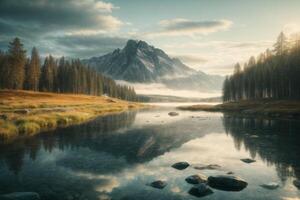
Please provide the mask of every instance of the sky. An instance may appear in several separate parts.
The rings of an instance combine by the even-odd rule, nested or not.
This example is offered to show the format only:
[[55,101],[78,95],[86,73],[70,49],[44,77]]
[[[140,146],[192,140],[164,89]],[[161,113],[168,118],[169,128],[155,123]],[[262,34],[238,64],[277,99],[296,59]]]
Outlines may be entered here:
[[255,56],[269,48],[271,48],[279,33],[283,30],[287,35],[300,31],[300,0],[180,0],[66,0],[0,0],[0,49],[6,50],[9,42],[15,37],[20,37],[29,53],[33,46],[37,47],[42,57],[48,54],[56,56],[65,56],[75,58],[88,58],[94,56],[99,56],[110,52],[117,48],[122,48],[128,39],[143,40],[152,45],[163,50],[172,57],[180,58],[185,64],[193,68],[207,73],[224,75],[232,73],[233,63],[246,61],[251,55]]

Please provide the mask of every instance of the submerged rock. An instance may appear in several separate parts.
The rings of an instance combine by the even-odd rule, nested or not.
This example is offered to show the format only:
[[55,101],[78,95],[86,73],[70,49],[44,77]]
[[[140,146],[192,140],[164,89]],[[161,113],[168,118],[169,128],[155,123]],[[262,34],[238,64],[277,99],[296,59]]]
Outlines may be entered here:
[[176,112],[175,112],[169,112],[168,115],[171,116],[176,116],[180,114]]
[[300,180],[294,180],[293,183],[299,190],[300,188]]
[[213,194],[213,192],[206,184],[202,183],[196,186],[191,188],[188,193],[191,195],[198,197],[203,197],[208,195]]
[[166,187],[167,183],[164,181],[158,180],[153,182],[149,185],[151,186],[158,189],[164,189],[162,188]]
[[260,185],[261,187],[266,189],[273,190],[278,188],[279,186],[279,184],[275,182],[272,182],[268,183]]
[[189,163],[185,162],[180,162],[173,164],[172,167],[179,170],[183,170],[187,168],[188,166],[189,168]]
[[235,176],[221,175],[219,176],[212,176],[208,177],[208,185],[213,188],[226,191],[240,191],[247,187],[248,183],[244,180],[240,178]]
[[239,159],[242,161],[246,163],[251,163],[256,162],[256,160],[248,158],[244,158],[246,159]]
[[193,184],[206,183],[207,181],[207,177],[205,175],[199,174],[195,174],[197,175],[192,175],[186,178],[185,181],[188,183]]
[[38,193],[32,192],[16,192],[7,194],[3,195],[0,195],[0,199],[7,200],[40,200],[40,197]]
[[193,168],[200,170],[217,170],[221,168],[221,166],[216,164],[210,164],[208,165],[196,166]]
[[230,171],[226,173],[229,175],[231,175],[235,173],[231,171]]

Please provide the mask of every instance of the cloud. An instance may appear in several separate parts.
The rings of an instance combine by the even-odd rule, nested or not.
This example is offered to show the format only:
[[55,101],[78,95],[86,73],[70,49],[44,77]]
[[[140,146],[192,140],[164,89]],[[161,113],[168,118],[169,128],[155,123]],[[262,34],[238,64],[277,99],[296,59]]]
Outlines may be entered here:
[[203,57],[199,55],[189,54],[185,54],[187,55],[172,55],[172,56],[177,58],[181,60],[183,62],[187,64],[203,64],[208,62],[209,61],[208,59]]
[[82,52],[84,57],[89,53],[95,55],[98,50],[98,55],[102,53],[106,50],[110,51],[114,48],[124,44],[123,39],[103,36],[104,33],[111,35],[120,29],[125,23],[112,15],[113,10],[118,9],[114,4],[96,0],[8,0],[0,0],[0,47],[5,50],[9,42],[14,37],[20,37],[28,50],[34,46],[38,47],[42,54],[50,53],[58,55],[66,53],[66,56],[80,56]]
[[139,83],[132,83],[120,80],[117,80],[117,83],[123,85],[133,86],[138,95],[139,94],[146,95],[165,95],[182,97],[199,98],[206,98],[220,96],[220,92],[213,91],[211,92],[203,92],[192,90],[183,90],[171,89],[169,88],[165,85],[161,83],[153,83],[149,84]]
[[174,18],[176,19],[167,20],[163,20],[159,22],[159,25],[161,29],[156,32],[152,32],[145,35],[152,36],[189,36],[200,35],[204,35],[215,32],[226,30],[232,26],[233,22],[229,20],[222,20],[200,21],[196,21],[180,18]]
[[300,31],[300,25],[296,23],[289,23],[285,25],[284,24],[283,31],[284,33],[288,35],[292,35],[296,33],[299,33]]
[[15,26],[22,24],[28,25],[28,32],[32,27],[36,27],[46,32],[50,30],[62,31],[63,30],[75,30],[79,29],[86,30],[103,30],[108,31],[118,29],[123,23],[118,19],[108,14],[115,8],[112,4],[99,1],[89,0],[85,1],[75,0],[33,0],[29,1],[25,0],[0,0],[0,19],[11,23]]
[[48,39],[54,43],[54,46],[64,52],[68,55],[72,57],[88,58],[94,56],[98,56],[106,53],[111,52],[116,49],[119,48],[123,47],[126,43],[128,39],[127,38],[117,37],[111,37],[107,36],[104,34],[95,34],[93,35],[67,35],[55,37],[49,37]]
[[[191,55],[192,57],[196,56],[195,63],[191,58],[190,62],[186,61],[186,64],[191,67],[205,72],[209,74],[231,74],[233,70],[233,67],[236,62],[240,62],[242,63],[248,60],[250,56],[256,56],[260,53],[265,51],[267,48],[271,48],[274,42],[269,40],[253,41],[233,41],[229,40],[227,41],[208,41],[186,42],[175,44],[164,45],[163,49],[173,55]],[[206,62],[197,62],[197,57],[202,58],[206,60]]]

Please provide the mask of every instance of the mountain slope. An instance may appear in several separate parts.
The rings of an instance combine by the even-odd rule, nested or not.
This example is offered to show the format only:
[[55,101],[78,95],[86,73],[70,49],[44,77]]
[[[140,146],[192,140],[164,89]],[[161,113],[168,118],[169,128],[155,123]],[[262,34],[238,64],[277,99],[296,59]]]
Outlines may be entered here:
[[212,76],[192,69],[182,63],[179,59],[170,57],[162,50],[149,45],[143,41],[128,40],[126,46],[122,49],[117,49],[111,53],[98,57],[94,57],[83,61],[88,65],[117,80],[124,80],[129,82],[150,83],[156,82],[159,83],[163,83],[169,87],[174,89],[203,90],[220,90],[224,78],[220,76]]

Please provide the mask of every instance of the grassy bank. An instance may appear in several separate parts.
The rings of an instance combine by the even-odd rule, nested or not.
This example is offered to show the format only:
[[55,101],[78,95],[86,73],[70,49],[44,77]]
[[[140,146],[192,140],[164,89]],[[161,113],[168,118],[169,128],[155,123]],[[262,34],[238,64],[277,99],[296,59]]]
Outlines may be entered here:
[[177,107],[182,110],[198,111],[221,112],[232,112],[237,114],[248,115],[258,115],[274,117],[279,117],[300,118],[300,101],[282,100],[263,100],[255,101],[243,100],[245,101],[234,102],[230,102],[221,104],[213,105],[198,105]]
[[60,94],[50,93],[45,93],[24,91],[0,90],[0,137],[6,139],[21,136],[33,135],[43,131],[47,131],[58,127],[62,127],[81,123],[99,116],[116,112],[121,112],[130,109],[136,109],[144,107],[142,104],[135,103],[107,97],[103,97],[83,95]]

